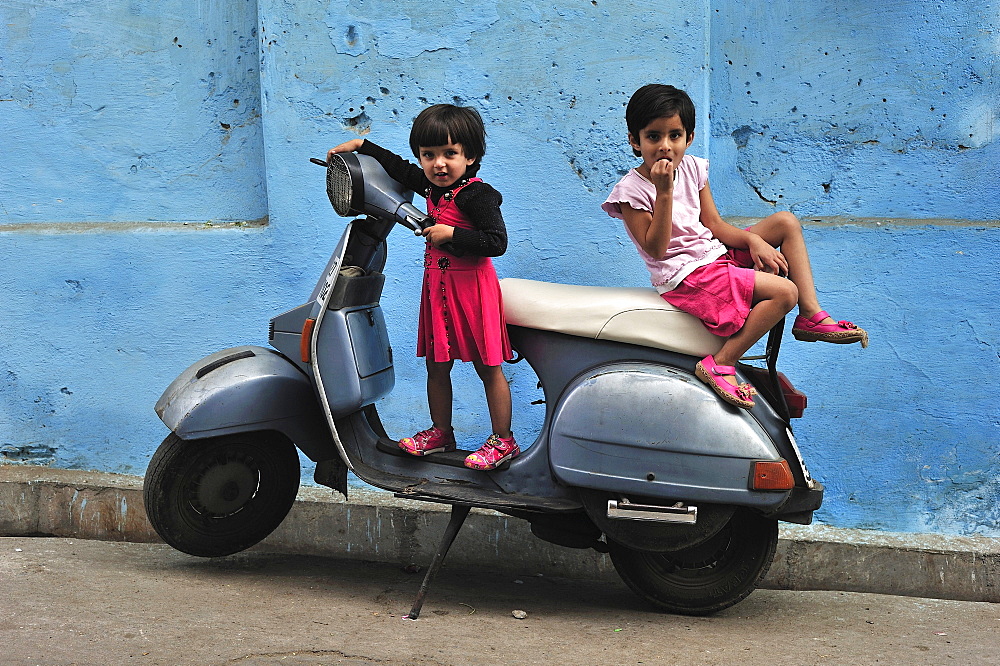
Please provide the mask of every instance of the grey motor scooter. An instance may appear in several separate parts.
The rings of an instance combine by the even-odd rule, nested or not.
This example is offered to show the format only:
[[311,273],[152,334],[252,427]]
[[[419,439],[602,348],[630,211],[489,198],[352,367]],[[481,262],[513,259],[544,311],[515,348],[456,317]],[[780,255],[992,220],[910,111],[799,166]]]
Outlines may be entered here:
[[790,418],[800,416],[806,401],[776,369],[782,325],[770,331],[763,368],[741,362],[738,372],[761,393],[751,411],[727,405],[693,375],[697,360],[722,346],[696,319],[667,305],[652,289],[613,289],[508,279],[502,283],[510,339],[520,358],[534,369],[544,394],[546,416],[536,439],[520,456],[489,473],[464,468],[465,450],[417,458],[401,451],[382,426],[375,403],[394,388],[392,351],[380,303],[388,235],[397,222],[418,233],[428,218],[371,157],[349,153],[336,155],[327,166],[327,192],[336,212],[352,219],[306,303],[270,320],[269,348],[247,345],[217,352],[188,367],[162,394],[155,411],[171,431],[152,458],[145,478],[144,501],[152,526],[169,545],[196,556],[219,556],[238,552],[260,541],[279,525],[295,500],[299,477],[297,447],[316,464],[315,481],[348,495],[347,470],[366,483],[410,499],[450,504],[453,514],[409,616],[418,617],[427,589],[471,507],[487,508],[527,520],[538,538],[565,546],[607,552],[625,583],[641,597],[670,612],[700,616],[732,606],[754,590],[774,558],[779,520],[808,524],[822,500],[823,486],[809,476],[791,431]]

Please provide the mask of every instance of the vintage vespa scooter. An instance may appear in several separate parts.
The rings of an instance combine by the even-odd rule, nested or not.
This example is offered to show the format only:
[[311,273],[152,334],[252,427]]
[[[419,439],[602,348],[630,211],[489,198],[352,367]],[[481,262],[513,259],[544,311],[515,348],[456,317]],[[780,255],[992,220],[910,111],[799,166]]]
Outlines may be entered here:
[[217,352],[188,367],[164,392],[155,410],[171,431],[153,456],[145,478],[144,501],[152,525],[167,543],[188,554],[217,557],[243,550],[264,538],[284,519],[296,496],[300,474],[295,446],[316,463],[315,480],[346,495],[348,469],[364,482],[409,499],[451,504],[451,519],[409,616],[416,619],[430,583],[472,506],[483,507],[528,520],[535,536],[563,546],[607,552],[625,583],[637,594],[666,611],[695,615],[712,613],[738,602],[754,589],[774,559],[778,520],[808,524],[822,500],[823,486],[810,477],[791,432],[789,418],[801,415],[806,401],[776,369],[782,326],[775,326],[768,338],[763,368],[741,362],[739,372],[759,389],[756,406],[748,411],[729,406],[693,376],[697,360],[722,346],[696,319],[669,306],[653,290],[585,287],[512,279],[502,281],[510,338],[517,353],[534,369],[545,398],[545,421],[534,442],[518,457],[493,472],[470,471],[461,464],[468,450],[416,458],[401,451],[384,429],[374,403],[394,387],[392,351],[379,300],[387,254],[385,239],[397,222],[418,233],[428,218],[370,156],[336,154],[327,166],[327,193],[338,215],[366,215],[349,222],[308,302],[270,320],[269,348],[246,345]]

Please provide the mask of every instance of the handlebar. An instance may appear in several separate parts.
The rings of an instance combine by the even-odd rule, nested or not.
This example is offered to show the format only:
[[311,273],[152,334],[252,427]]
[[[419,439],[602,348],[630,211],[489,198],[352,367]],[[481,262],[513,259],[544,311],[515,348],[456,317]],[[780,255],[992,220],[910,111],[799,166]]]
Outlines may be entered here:
[[[338,195],[349,196],[350,206],[343,206],[346,210],[338,210],[338,203],[333,204],[340,214],[349,214],[363,211],[376,217],[388,218],[410,229],[417,236],[423,236],[423,231],[434,224],[434,219],[411,204],[408,196],[403,196],[405,188],[396,181],[392,180],[372,158],[366,157],[371,163],[368,167],[355,166],[353,174],[350,167],[339,172],[342,179],[338,181]],[[367,184],[357,185],[368,180],[364,168],[377,170],[380,175],[371,173],[377,182],[373,187],[372,193],[378,203],[371,207],[366,202],[369,192]],[[328,169],[327,187],[332,203],[336,197],[330,190],[330,161],[312,157],[308,159],[311,163]],[[438,247],[452,254],[458,255],[451,242],[447,242]],[[352,153],[352,157],[356,164],[357,159]]]

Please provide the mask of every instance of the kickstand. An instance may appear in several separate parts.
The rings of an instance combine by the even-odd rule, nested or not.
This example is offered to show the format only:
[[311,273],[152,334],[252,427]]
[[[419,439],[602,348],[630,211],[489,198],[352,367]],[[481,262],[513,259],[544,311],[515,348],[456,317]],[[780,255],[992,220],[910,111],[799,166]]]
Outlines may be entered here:
[[426,573],[410,612],[404,619],[416,620],[419,616],[423,603],[431,582],[441,567],[443,561],[470,511],[471,506],[453,504],[450,519],[441,542],[429,568]]

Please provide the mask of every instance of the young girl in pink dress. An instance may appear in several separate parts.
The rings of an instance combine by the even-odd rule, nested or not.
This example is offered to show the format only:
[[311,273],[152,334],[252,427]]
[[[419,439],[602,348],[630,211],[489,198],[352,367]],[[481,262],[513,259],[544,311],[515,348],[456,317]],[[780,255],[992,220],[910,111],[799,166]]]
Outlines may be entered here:
[[484,384],[493,433],[480,448],[465,459],[465,466],[479,470],[491,470],[521,453],[511,431],[511,393],[500,364],[513,357],[507,334],[499,282],[490,257],[503,255],[508,242],[500,207],[502,198],[499,192],[475,176],[485,153],[485,128],[475,108],[440,104],[424,109],[415,120],[408,140],[419,167],[367,140],[355,139],[334,147],[328,154],[353,151],[375,157],[395,181],[427,197],[427,210],[435,223],[422,232],[427,239],[418,327],[417,356],[426,357],[428,402],[432,426],[398,442],[401,450],[419,456],[457,449],[452,424],[452,393],[451,372],[454,360],[471,361]]
[[753,386],[736,382],[734,365],[742,355],[797,304],[799,310],[791,331],[798,340],[843,343],[859,342],[867,347],[867,332],[848,321],[833,321],[819,304],[800,223],[791,213],[779,211],[744,231],[725,223],[718,212],[707,183],[708,160],[684,154],[694,139],[695,107],[687,94],[671,85],[649,84],[635,92],[625,109],[629,143],[642,164],[629,172],[616,185],[602,207],[611,216],[623,220],[628,233],[650,272],[652,284],[667,302],[698,317],[713,334],[729,337],[717,354],[705,357],[696,365],[696,374],[725,401],[742,408],[753,408]]

